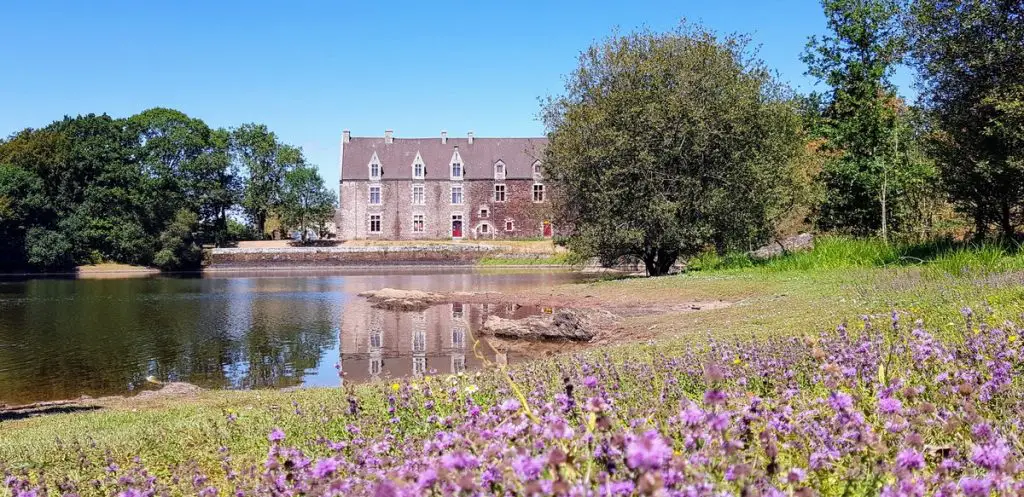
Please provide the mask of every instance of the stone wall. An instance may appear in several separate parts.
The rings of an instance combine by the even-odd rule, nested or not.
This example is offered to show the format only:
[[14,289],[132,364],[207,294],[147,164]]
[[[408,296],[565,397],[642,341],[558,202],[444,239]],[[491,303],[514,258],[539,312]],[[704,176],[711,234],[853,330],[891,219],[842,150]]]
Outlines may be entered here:
[[[464,229],[463,239],[539,238],[543,236],[543,223],[551,217],[551,188],[546,185],[545,202],[533,203],[532,190],[535,181],[518,179],[503,181],[506,188],[506,202],[494,202],[494,180],[437,181],[392,180],[377,182],[365,180],[345,180],[340,185],[340,208],[336,218],[340,239],[378,239],[385,240],[448,239],[452,237],[451,224],[453,215],[462,215]],[[422,184],[424,188],[425,205],[412,205],[412,184]],[[463,205],[451,205],[451,184],[463,184]],[[379,185],[381,189],[381,205],[369,205],[369,189],[370,185]],[[369,215],[381,215],[381,233],[369,233]],[[423,214],[425,223],[424,232],[413,232],[413,218],[414,214]],[[512,230],[506,230],[506,220],[512,220]],[[487,207],[487,217],[481,215],[481,207]],[[486,234],[481,230],[484,224],[489,225]]]
[[291,266],[356,266],[401,265],[473,265],[482,257],[498,250],[494,248],[480,245],[421,245],[423,246],[363,247],[300,247],[278,248],[215,248],[210,253],[211,268]]

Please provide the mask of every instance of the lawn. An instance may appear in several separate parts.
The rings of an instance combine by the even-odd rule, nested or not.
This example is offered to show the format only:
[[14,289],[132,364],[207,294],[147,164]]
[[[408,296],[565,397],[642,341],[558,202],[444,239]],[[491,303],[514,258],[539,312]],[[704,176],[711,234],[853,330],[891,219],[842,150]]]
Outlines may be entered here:
[[[814,266],[719,268],[654,279],[635,278],[564,286],[535,292],[582,305],[642,309],[620,320],[621,331],[637,339],[567,356],[478,373],[293,392],[204,392],[195,397],[109,402],[102,410],[0,422],[0,452],[11,492],[62,485],[82,495],[116,493],[135,488],[143,492],[201,493],[217,486],[223,494],[337,493],[399,495],[481,493],[600,495],[652,494],[661,489],[705,496],[714,491],[753,495],[918,495],[922,492],[981,496],[1019,491],[1021,472],[1022,365],[1019,332],[1003,321],[1018,319],[1024,310],[1024,286],[1013,262],[991,262],[998,270],[972,267],[941,271],[927,264],[853,264],[837,267]],[[733,305],[702,312],[645,312],[643,308],[724,299]]]

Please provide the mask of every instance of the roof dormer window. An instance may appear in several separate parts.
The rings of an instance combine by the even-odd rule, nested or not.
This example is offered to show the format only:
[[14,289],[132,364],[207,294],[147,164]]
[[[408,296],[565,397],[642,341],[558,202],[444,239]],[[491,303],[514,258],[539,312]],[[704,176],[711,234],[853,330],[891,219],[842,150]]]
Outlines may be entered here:
[[535,161],[532,167],[534,179],[539,181],[542,177],[542,166],[540,161]]
[[368,165],[369,171],[369,180],[380,180],[382,175],[382,168],[378,157],[376,153],[374,153]]
[[423,179],[425,175],[425,165],[420,154],[418,152],[412,164],[412,177],[415,179]]
[[494,164],[494,181],[503,181],[506,177],[506,167],[504,163],[500,160]]
[[450,162],[450,180],[462,180],[464,176],[464,165],[459,152],[458,147],[456,147]]

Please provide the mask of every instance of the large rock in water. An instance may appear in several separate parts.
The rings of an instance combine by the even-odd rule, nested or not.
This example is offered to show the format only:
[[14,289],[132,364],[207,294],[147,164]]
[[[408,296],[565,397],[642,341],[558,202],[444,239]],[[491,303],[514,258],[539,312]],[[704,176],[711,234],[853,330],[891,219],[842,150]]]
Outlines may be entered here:
[[445,298],[444,295],[416,290],[403,290],[388,288],[378,290],[361,292],[357,295],[366,298],[371,302],[372,307],[380,309],[406,311],[414,311],[423,310],[433,305],[444,302]]
[[590,341],[594,336],[593,331],[589,330],[584,321],[577,312],[570,310],[559,310],[551,316],[532,316],[521,319],[507,319],[491,314],[485,321],[481,330],[482,334],[495,336],[501,338],[510,338],[532,340],[557,340]]

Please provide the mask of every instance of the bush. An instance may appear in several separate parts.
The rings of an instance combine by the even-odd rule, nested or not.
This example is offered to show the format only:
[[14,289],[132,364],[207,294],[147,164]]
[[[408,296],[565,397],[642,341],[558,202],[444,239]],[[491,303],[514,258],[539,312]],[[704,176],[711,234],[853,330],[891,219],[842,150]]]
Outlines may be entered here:
[[32,228],[27,232],[25,243],[27,258],[27,262],[35,268],[43,270],[53,270],[68,269],[74,266],[73,251],[73,246],[66,236],[60,232],[42,228]]

